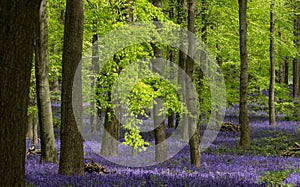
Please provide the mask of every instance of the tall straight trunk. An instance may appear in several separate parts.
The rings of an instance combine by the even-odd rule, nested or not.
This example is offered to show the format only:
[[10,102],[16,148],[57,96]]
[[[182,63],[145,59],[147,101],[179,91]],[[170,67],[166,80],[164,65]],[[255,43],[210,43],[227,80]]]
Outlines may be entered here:
[[35,33],[36,33],[35,58],[36,83],[37,100],[37,104],[38,108],[40,129],[41,147],[41,161],[58,163],[58,161],[53,126],[52,111],[50,97],[49,83],[48,76],[48,36],[47,13],[47,0],[42,0],[41,6],[38,12],[39,16],[36,23]]
[[[175,52],[171,46],[168,50],[168,54],[169,62],[170,60],[169,66],[172,71],[173,68],[173,64],[175,60]],[[171,110],[169,110],[168,113],[168,128],[174,128],[174,112]],[[170,8],[169,11],[169,15],[170,19],[174,19],[175,15],[175,9],[176,7],[174,6],[175,2],[175,0],[171,0],[170,5],[169,3]],[[174,75],[173,72],[170,71],[169,77],[171,78],[169,79],[174,79]]]
[[[154,129],[155,137],[155,161],[157,162],[161,162],[166,160],[167,159],[166,138],[166,131],[162,114],[160,114],[163,107],[162,99],[163,98],[159,97],[155,99],[156,104],[154,104],[153,109],[154,123],[155,131]],[[162,75],[162,64],[163,62],[161,58],[162,58],[162,49],[161,49],[155,44],[152,45],[154,51],[154,55],[156,59],[152,61],[153,67],[153,72]],[[162,8],[162,0],[153,0],[153,5],[157,7],[158,8]],[[157,30],[158,30],[162,27],[159,23],[155,23]],[[153,20],[156,21],[158,20]]]
[[[76,118],[80,118],[80,109],[78,109],[81,101],[79,100],[81,89],[80,90],[81,85],[77,85],[76,88],[73,88],[74,74],[75,76],[76,69],[80,62],[82,57],[83,28],[83,0],[67,0],[66,9],[66,14],[64,32],[63,61],[62,59],[63,66],[62,73],[62,111],[61,134],[61,152],[59,166],[59,174],[67,175],[78,174],[84,174],[83,143],[83,139],[79,131],[77,124],[80,120],[76,120],[74,113],[77,113]],[[72,101],[73,95],[73,91],[80,94],[76,99],[76,107],[73,111]],[[74,90],[77,88],[78,90]]]
[[188,32],[189,30],[188,39],[188,55],[186,65],[186,71],[187,75],[190,79],[191,80],[186,79],[186,91],[187,107],[189,112],[188,121],[189,133],[189,137],[191,137],[189,141],[190,150],[191,164],[198,168],[200,167],[200,147],[199,143],[200,129],[200,125],[198,124],[196,119],[198,119],[197,113],[195,105],[196,99],[193,92],[193,80],[194,62],[193,58],[195,55],[196,45],[195,40],[196,42],[196,38],[192,35],[195,33],[195,18],[196,4],[196,0],[189,0],[188,3]]
[[[93,73],[97,76],[99,73],[99,67],[98,63],[99,59],[98,54],[99,50],[98,45],[98,35],[96,34],[94,34],[92,40],[92,69],[91,69]],[[95,112],[91,112],[90,116],[90,120],[91,130],[92,135],[94,135],[97,129],[98,121],[98,116],[97,114],[101,114],[101,111],[100,111],[95,114],[93,113]],[[98,80],[96,77],[92,77],[91,83],[91,87],[94,88],[95,85]],[[91,106],[91,111],[96,111],[94,110],[95,106],[95,103],[92,99]],[[100,110],[97,106],[97,111]],[[94,94],[93,92],[92,94]],[[92,97],[93,99],[93,96]],[[101,116],[100,117],[101,119]]]
[[[284,84],[285,78],[285,60],[279,64],[279,73],[277,77],[278,77],[277,81],[281,84]],[[278,32],[280,40],[283,41],[282,32],[280,31]],[[272,18],[272,14],[271,16],[272,10],[272,6],[271,4],[270,20],[270,22]],[[270,41],[270,54],[271,52],[271,40]],[[271,22],[270,23],[270,30],[271,28],[272,22]],[[271,35],[271,38],[269,39],[275,40],[274,39],[274,37],[273,39]],[[271,59],[270,57],[270,61],[271,63]],[[273,41],[272,41],[273,43],[275,42]],[[271,29],[270,32],[271,34]],[[270,56],[271,58],[271,53]],[[275,75],[276,77],[276,74]]]
[[34,145],[38,145],[38,114],[34,112],[29,116],[28,117],[28,124],[27,128],[26,137],[32,140],[32,144]]
[[[178,82],[181,87],[182,103],[186,103],[185,84],[184,76],[183,76],[181,72],[186,70],[187,49],[186,40],[187,35],[186,37],[183,33],[180,37],[181,37],[180,47],[178,64],[181,71],[178,72]],[[185,114],[179,115],[181,114],[176,114],[176,128],[178,127],[179,123],[181,120],[181,124],[179,132],[181,133],[181,137],[183,141],[188,142],[188,126],[187,115]],[[178,16],[177,23],[181,25],[187,24],[186,23],[186,15],[184,9],[185,4],[185,0],[178,0],[178,8],[177,6]]]
[[25,186],[25,171],[26,137],[27,121],[27,109],[29,101],[29,95],[30,79],[33,55],[34,25],[37,15],[37,11],[40,4],[40,0],[0,0],[0,6],[0,61],[0,119],[1,123],[0,134],[0,156],[1,160],[0,165],[0,186]]
[[274,1],[272,1],[270,7],[271,11],[270,12],[270,76],[269,95],[269,124],[274,126],[275,127],[276,127],[275,110],[275,68],[275,49],[274,45],[275,35],[275,24],[274,7]]
[[32,120],[32,124],[33,136],[33,145],[38,145],[38,115],[36,114]]
[[240,103],[239,120],[241,127],[240,147],[249,147],[250,145],[250,129],[248,113],[248,105],[247,101],[248,91],[248,59],[247,38],[247,0],[239,0],[239,16],[240,38],[240,55],[241,63],[240,84]]
[[284,84],[285,82],[284,83],[285,79],[285,63],[280,63],[279,68],[279,73],[278,78],[279,80],[277,81],[281,84]]
[[289,83],[289,66],[288,57],[285,58],[284,69],[285,70],[284,77],[284,82],[287,86]]
[[[293,96],[296,97],[300,96],[300,55],[297,55],[294,60],[293,63]],[[297,49],[299,54],[300,52],[300,15],[296,15],[296,17],[294,23],[295,42],[295,46]]]
[[298,66],[297,58],[296,57],[293,61],[293,96],[295,99],[298,95],[298,89],[299,75],[298,68],[299,64]]

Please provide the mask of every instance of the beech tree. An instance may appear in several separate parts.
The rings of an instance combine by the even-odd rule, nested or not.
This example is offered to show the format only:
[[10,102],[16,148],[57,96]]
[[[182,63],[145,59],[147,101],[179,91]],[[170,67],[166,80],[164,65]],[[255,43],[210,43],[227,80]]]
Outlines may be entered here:
[[274,1],[272,1],[270,7],[270,76],[269,95],[269,124],[274,126],[275,127],[276,126],[275,111],[275,103],[274,105],[275,99],[275,51],[274,47],[275,33],[275,25],[274,6]]
[[[300,45],[300,15],[298,14],[299,15],[295,15],[294,26],[295,42],[295,46],[297,50],[298,54],[294,59],[293,64],[293,97],[298,97],[300,94],[300,54],[299,56],[300,49],[299,51]],[[300,7],[299,3],[298,3],[295,1],[296,8],[295,6],[296,11],[299,11]]]
[[38,12],[38,17],[36,20],[35,37],[36,41],[35,48],[35,63],[36,81],[36,85],[38,112],[40,128],[41,148],[41,160],[43,161],[56,163],[58,160],[56,148],[56,145],[53,128],[52,110],[51,106],[49,85],[48,74],[48,40],[47,5],[47,0],[42,0],[40,8]]
[[250,146],[250,129],[248,113],[248,100],[247,102],[248,93],[247,88],[248,90],[248,59],[247,38],[247,0],[239,0],[239,15],[240,37],[240,59],[241,63],[240,82],[240,103],[239,120],[241,127],[240,147],[246,147]]
[[[154,124],[155,130],[154,129],[155,137],[155,159],[157,162],[161,162],[167,159],[166,140],[166,133],[163,116],[162,116],[161,112],[163,105],[162,101],[162,97],[159,97],[155,99],[155,103],[153,107]],[[161,58],[162,58],[162,49],[157,46],[157,45],[153,44],[152,46],[154,51],[154,55],[156,59],[153,60],[153,72],[157,73],[162,76],[162,64],[163,62]],[[161,8],[162,6],[162,1],[160,0],[153,0],[153,5],[157,7],[157,8]],[[157,21],[155,24],[158,31],[161,27],[161,26]]]
[[33,55],[34,24],[37,16],[37,11],[40,4],[40,0],[2,0],[0,3],[0,73],[0,117],[1,122],[0,135],[0,156],[1,160],[0,165],[0,186],[25,186],[25,159],[26,151],[25,138],[27,127],[27,110],[29,99],[28,95],[29,93],[31,71]]
[[[76,88],[73,87],[74,76],[77,68],[81,60],[82,56],[83,30],[83,0],[67,0],[66,9],[66,13],[64,33],[64,37],[62,69],[62,111],[61,118],[62,116],[61,127],[61,152],[59,166],[59,173],[64,175],[79,174],[84,174],[83,143],[83,139],[78,129],[77,122],[80,122],[82,120],[75,118],[74,112],[76,112],[76,117],[81,114],[80,109],[82,105],[80,102],[80,92],[83,92],[80,88],[81,85],[77,85]],[[75,101],[78,106],[74,107],[77,111],[73,110],[72,102],[73,98],[73,88],[79,93],[79,96],[76,96]]]
[[[189,80],[187,79],[185,85],[186,83],[186,92],[187,106],[189,113],[188,121],[189,133],[193,132],[193,134],[188,135],[191,137],[189,141],[190,150],[191,164],[199,168],[200,166],[200,149],[199,144],[200,128],[200,124],[197,123],[198,116],[196,116],[197,112],[195,106],[195,101],[196,99],[192,90],[192,85],[193,83]],[[195,41],[196,41],[195,37],[191,34],[195,34],[195,18],[196,4],[196,0],[189,0],[188,3],[188,32],[189,30],[188,39],[188,55],[186,63],[186,72],[189,77],[193,81],[194,62],[193,58],[195,55],[196,45]]]

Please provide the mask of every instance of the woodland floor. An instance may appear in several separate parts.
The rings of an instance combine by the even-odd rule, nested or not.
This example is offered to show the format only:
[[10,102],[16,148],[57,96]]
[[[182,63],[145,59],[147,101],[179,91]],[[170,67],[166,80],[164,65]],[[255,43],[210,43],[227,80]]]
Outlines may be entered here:
[[[86,173],[81,176],[63,176],[58,174],[58,164],[44,163],[40,164],[38,155],[28,155],[26,161],[26,184],[29,186],[131,186],[300,186],[300,152],[295,152],[292,157],[282,156],[282,153],[294,147],[296,142],[300,142],[299,128],[296,122],[278,121],[276,130],[268,124],[266,116],[262,113],[254,113],[250,115],[251,137],[251,148],[244,150],[237,148],[240,132],[231,131],[227,132],[221,131],[215,140],[208,149],[201,153],[201,168],[197,169],[190,166],[189,146],[185,146],[179,153],[167,161],[153,166],[141,167],[131,167],[115,164],[101,157],[90,145],[92,145],[90,141],[86,141],[84,149],[85,153],[86,163],[90,161],[89,157],[110,171],[116,171],[116,173],[110,174],[104,174]],[[237,123],[236,113],[233,109],[224,121]],[[59,139],[57,136],[57,147],[59,152],[60,144]],[[201,125],[201,135],[205,129],[205,125]],[[30,145],[30,140],[27,140],[27,149]]]

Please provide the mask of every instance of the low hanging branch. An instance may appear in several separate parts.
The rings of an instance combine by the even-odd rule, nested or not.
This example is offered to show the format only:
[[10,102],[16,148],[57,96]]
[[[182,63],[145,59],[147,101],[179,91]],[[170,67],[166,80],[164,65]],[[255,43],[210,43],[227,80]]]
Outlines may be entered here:
[[281,156],[290,157],[298,155],[300,155],[300,144],[296,142],[295,141],[295,146],[293,147],[289,147],[288,150],[281,152]]
[[94,161],[93,159],[89,158],[90,161],[92,161],[84,165],[84,171],[89,173],[104,174],[116,173],[116,171],[110,171],[106,168],[95,162]]

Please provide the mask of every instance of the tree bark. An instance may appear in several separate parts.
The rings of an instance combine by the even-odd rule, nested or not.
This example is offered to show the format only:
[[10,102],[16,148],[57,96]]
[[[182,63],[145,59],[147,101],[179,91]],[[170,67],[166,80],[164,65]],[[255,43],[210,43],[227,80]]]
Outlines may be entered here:
[[284,82],[287,86],[289,83],[289,66],[288,57],[285,58],[284,71],[285,69],[284,78]]
[[39,17],[37,18],[35,32],[36,36],[35,55],[35,62],[36,80],[37,104],[38,108],[40,129],[41,147],[41,161],[57,163],[58,161],[53,126],[52,111],[50,97],[49,83],[48,76],[48,42],[47,9],[47,0],[42,0],[40,8],[38,12]]
[[[112,107],[107,107],[105,115],[104,128],[104,132],[102,140],[101,151],[101,155],[106,156],[117,156],[118,154],[119,135],[120,133],[120,122],[119,122],[117,117]],[[108,96],[109,101],[111,101],[111,94],[109,91]]]
[[[155,161],[158,162],[162,162],[166,160],[167,159],[166,136],[166,131],[162,114],[160,114],[163,107],[162,98],[161,99],[160,97],[155,99],[156,104],[154,104],[153,109],[154,123],[155,131],[154,129],[155,137]],[[152,61],[153,67],[153,72],[162,75],[162,49],[159,48],[156,44],[152,44],[153,49],[154,51],[154,55],[156,59]],[[153,0],[153,5],[161,9],[162,7],[162,0]],[[156,27],[158,30],[162,27],[159,23],[155,23]],[[157,21],[156,19],[153,21]]]
[[247,38],[247,0],[239,0],[239,16],[240,38],[240,54],[241,64],[240,85],[240,103],[239,120],[241,127],[240,147],[249,147],[250,145],[250,129],[248,113],[248,103],[247,105],[248,99],[247,100],[248,92],[248,59]]
[[[59,167],[59,174],[67,175],[78,174],[84,174],[83,143],[83,139],[80,133],[77,125],[82,125],[77,123],[73,112],[77,112],[77,117],[80,117],[80,109],[73,110],[72,103],[74,74],[75,76],[76,69],[80,62],[82,57],[83,29],[83,0],[67,0],[66,11],[64,34],[63,59],[62,80],[62,111],[61,134],[61,151]],[[79,93],[79,96],[75,96],[76,98],[76,107],[78,107],[82,101],[78,100],[81,94]],[[81,85],[77,85],[76,88],[80,90],[73,91],[75,92],[81,92]]]
[[[92,40],[92,67],[91,71],[97,76],[99,73],[99,67],[98,63],[99,59],[98,54],[99,50],[98,45],[98,35],[96,34],[94,34]],[[99,125],[101,124],[98,124],[98,114],[101,114],[101,111],[99,111],[98,110],[100,110],[98,106],[97,109],[97,113],[96,115],[94,112],[95,110],[95,103],[92,99],[91,105],[91,109],[90,118],[91,131],[92,135],[94,135],[97,129],[97,125]],[[98,81],[98,78],[94,77],[92,77],[91,83],[91,87],[94,88],[95,84],[97,85],[96,81]],[[101,116],[99,117],[100,119],[101,117]],[[92,94],[94,94],[93,92]],[[93,99],[93,96],[92,97]]]
[[[293,62],[293,96],[294,98],[300,96],[300,55],[298,55],[296,56]],[[300,53],[300,15],[296,15],[296,17],[294,22],[295,32],[294,30],[295,36],[295,46],[297,50],[298,54]]]
[[274,44],[275,36],[275,24],[274,7],[274,1],[272,1],[270,7],[271,11],[270,12],[270,76],[269,95],[269,124],[274,126],[275,127],[276,127],[275,110],[275,77],[275,48]]
[[189,141],[190,150],[191,164],[198,168],[200,167],[200,147],[199,143],[200,129],[200,125],[198,124],[196,119],[198,119],[197,112],[195,106],[196,99],[193,92],[193,80],[194,62],[193,58],[195,55],[196,45],[195,40],[196,42],[196,38],[192,35],[195,34],[195,18],[196,4],[196,0],[189,0],[188,3],[188,32],[189,30],[188,39],[188,55],[186,65],[186,72],[188,77],[189,75],[190,80],[186,79],[186,91],[187,107],[189,112],[188,121],[189,133],[189,137],[191,137]]
[[28,95],[29,93],[30,81],[33,53],[34,25],[37,14],[37,11],[40,4],[40,0],[33,0],[29,1],[25,0],[0,0],[0,8],[0,62],[0,118],[1,122],[0,135],[0,156],[1,160],[0,165],[0,186],[25,186],[25,159],[26,149],[25,140],[27,125],[27,110],[29,99]]
[[[181,87],[182,103],[186,103],[185,83],[184,77],[183,76],[181,72],[186,70],[187,49],[187,47],[185,43],[186,41],[186,36],[182,34],[181,36],[181,40],[179,54],[179,60],[178,64],[181,71],[178,72],[178,82]],[[181,136],[182,140],[188,142],[188,126],[187,115],[185,114],[179,115],[181,114],[176,114],[176,128],[178,127],[179,123],[181,120],[181,124],[179,132],[181,133]],[[186,24],[186,18],[184,8],[185,4],[185,0],[178,0],[178,8],[177,6],[178,12],[178,18],[177,20],[178,24],[182,25]]]

